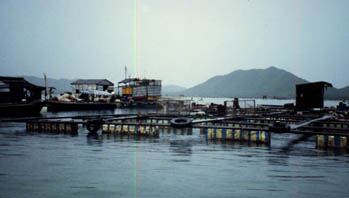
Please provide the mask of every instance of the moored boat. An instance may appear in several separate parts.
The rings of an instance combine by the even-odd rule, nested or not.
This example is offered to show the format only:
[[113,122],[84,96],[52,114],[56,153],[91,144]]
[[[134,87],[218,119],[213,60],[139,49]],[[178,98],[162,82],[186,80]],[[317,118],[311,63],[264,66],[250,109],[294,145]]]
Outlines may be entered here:
[[15,117],[34,116],[39,116],[43,106],[47,103],[46,102],[38,101],[39,102],[20,103],[1,103],[0,106],[0,116],[3,117],[10,117],[17,116]]

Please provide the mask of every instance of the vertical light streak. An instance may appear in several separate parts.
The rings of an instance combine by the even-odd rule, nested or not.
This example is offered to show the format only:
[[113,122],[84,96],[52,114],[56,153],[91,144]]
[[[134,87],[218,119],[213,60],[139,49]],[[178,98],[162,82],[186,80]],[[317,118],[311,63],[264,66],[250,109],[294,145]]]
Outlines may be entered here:
[[134,58],[133,56],[134,60],[134,75],[138,74],[137,73],[137,26],[138,28],[137,23],[137,17],[138,19],[137,12],[137,1],[139,0],[134,0],[134,33],[133,31],[134,37]]
[[141,8],[140,10],[141,5],[140,0],[138,0],[137,7],[137,77],[140,78],[140,52],[141,48],[139,47],[141,47],[140,42],[141,44],[141,35],[140,33],[141,29],[140,25],[141,27],[141,16],[140,18],[141,12]]
[[[134,77],[139,77],[140,65],[139,61],[141,60],[139,59],[140,53],[140,36],[139,32],[140,28],[140,19],[139,21],[140,15],[139,7],[140,5],[140,0],[134,0],[134,48]],[[134,170],[133,174],[134,184],[134,198],[138,198],[138,192],[137,194],[138,188],[137,189],[138,182],[138,174],[137,176],[138,170],[138,164],[137,160],[138,156],[138,148],[137,143],[135,140],[134,147]]]

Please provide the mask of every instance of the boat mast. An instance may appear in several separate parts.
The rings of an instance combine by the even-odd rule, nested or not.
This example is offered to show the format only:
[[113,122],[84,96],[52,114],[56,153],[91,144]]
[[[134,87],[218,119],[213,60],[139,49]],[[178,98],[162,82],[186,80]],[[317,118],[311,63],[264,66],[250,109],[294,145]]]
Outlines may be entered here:
[[47,100],[47,80],[46,73],[44,73],[45,89],[45,100]]

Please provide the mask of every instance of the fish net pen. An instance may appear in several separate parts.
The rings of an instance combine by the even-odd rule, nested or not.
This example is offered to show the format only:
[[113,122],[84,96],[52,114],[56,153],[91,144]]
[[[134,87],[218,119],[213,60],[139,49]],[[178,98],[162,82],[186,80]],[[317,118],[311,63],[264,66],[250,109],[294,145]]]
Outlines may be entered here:
[[255,100],[251,99],[242,99],[234,98],[234,100],[226,101],[224,101],[224,105],[226,110],[226,114],[231,114],[248,113],[255,113],[256,108],[256,104]]
[[177,99],[169,98],[164,98],[158,102],[163,106],[163,113],[172,114],[177,114],[182,115],[189,114],[192,108],[192,100]]

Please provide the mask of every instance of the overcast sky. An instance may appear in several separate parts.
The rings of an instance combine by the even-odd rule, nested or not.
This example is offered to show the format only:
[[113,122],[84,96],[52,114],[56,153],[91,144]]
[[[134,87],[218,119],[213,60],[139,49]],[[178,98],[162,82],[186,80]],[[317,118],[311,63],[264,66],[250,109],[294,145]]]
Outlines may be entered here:
[[[106,78],[116,82],[123,79],[125,65],[134,77],[136,72],[142,77],[162,79],[164,84],[173,84],[190,87],[200,83],[216,75],[223,75],[239,69],[265,68],[272,66],[284,69],[310,81],[327,81],[339,88],[349,85],[349,0],[195,0],[138,0],[139,11],[138,15],[139,29],[134,30],[135,0],[0,0],[0,75],[32,75],[41,77],[44,71],[51,78]],[[134,66],[134,53],[135,31],[137,35],[139,68]]]

